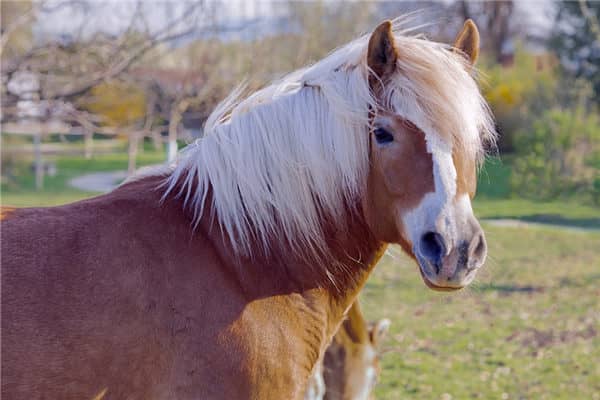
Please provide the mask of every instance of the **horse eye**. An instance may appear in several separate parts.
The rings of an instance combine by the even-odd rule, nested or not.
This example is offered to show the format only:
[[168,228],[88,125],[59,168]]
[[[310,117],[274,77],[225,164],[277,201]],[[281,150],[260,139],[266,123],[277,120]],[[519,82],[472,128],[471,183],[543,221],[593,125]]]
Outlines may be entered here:
[[385,129],[381,127],[377,127],[374,131],[374,133],[377,143],[382,144],[389,143],[393,141],[394,139],[393,135]]

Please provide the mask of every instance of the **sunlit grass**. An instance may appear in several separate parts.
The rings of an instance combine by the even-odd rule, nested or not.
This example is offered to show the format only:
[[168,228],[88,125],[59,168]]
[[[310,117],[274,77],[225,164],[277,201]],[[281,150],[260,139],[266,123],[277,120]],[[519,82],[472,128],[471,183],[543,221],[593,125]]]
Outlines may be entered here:
[[474,204],[474,208],[478,217],[482,218],[503,219],[518,219],[531,222],[586,228],[595,228],[600,229],[600,207],[582,204],[575,194],[565,193],[561,200],[549,201],[538,201],[530,199],[519,198],[511,192],[511,161],[513,156],[504,156],[500,158],[496,157],[487,159],[479,174],[477,194]]
[[[99,193],[81,191],[69,187],[68,181],[73,178],[82,175],[96,172],[126,170],[128,163],[128,156],[126,152],[120,153],[95,155],[91,160],[80,156],[45,157],[45,161],[55,161],[57,172],[56,176],[45,176],[44,181],[44,186],[42,190],[36,192],[34,176],[31,170],[30,163],[22,162],[12,166],[11,176],[7,177],[3,170],[3,178],[1,198],[2,205],[23,206],[48,206],[64,204],[97,195]],[[136,163],[138,167],[165,162],[165,152],[148,150],[138,153]]]
[[496,219],[517,219],[521,221],[583,228],[600,229],[600,207],[596,207],[580,204],[573,200],[569,201],[537,202],[531,200],[521,199],[487,199],[476,199],[474,203],[474,209],[476,214],[479,218]]
[[549,228],[500,228],[485,225],[490,249],[490,258],[474,285],[460,292],[451,294],[432,293],[422,282],[414,263],[394,250],[395,258],[386,257],[378,267],[361,295],[365,313],[369,319],[386,317],[393,321],[382,365],[382,376],[376,391],[378,399],[438,399],[442,398],[465,399],[469,398],[488,399],[594,399],[600,392],[600,308],[600,233],[567,232]]

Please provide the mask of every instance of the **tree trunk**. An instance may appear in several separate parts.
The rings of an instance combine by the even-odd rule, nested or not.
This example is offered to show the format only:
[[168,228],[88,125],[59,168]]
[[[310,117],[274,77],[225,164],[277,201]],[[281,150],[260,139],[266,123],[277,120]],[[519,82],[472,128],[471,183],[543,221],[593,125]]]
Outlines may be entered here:
[[178,106],[176,106],[172,109],[169,123],[168,138],[167,158],[167,162],[170,163],[174,161],[176,157],[178,148],[177,147],[177,135],[178,127],[182,117],[182,113],[180,111]]
[[159,151],[163,149],[162,143],[162,139],[161,135],[159,131],[155,129],[154,129],[150,131],[153,144],[155,150]]
[[42,155],[41,146],[41,137],[43,133],[39,132],[34,135],[34,157],[35,179],[35,186],[37,191],[43,189],[43,183],[44,175]]
[[135,131],[129,133],[128,138],[129,136],[128,165],[128,176],[132,176],[136,169],[136,159],[138,150],[139,132]]
[[145,134],[149,134],[152,140],[153,145],[154,149],[158,151],[162,150],[162,138],[160,132],[152,127],[154,120],[154,112],[156,104],[156,98],[152,91],[147,101],[146,116],[144,127]]
[[85,159],[91,159],[93,155],[93,131],[89,129],[84,129],[84,155]]

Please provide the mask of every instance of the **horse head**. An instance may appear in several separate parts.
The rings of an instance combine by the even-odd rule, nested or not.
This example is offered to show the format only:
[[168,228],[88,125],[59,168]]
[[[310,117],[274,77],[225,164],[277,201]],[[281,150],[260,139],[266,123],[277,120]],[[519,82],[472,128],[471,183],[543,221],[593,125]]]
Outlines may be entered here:
[[[480,131],[489,123],[486,106],[472,86],[473,80],[468,76],[477,57],[479,37],[475,24],[468,20],[451,50],[441,57],[438,50],[414,46],[409,40],[397,44],[389,20],[378,26],[369,39],[367,61],[370,73],[369,82],[378,107],[370,112],[370,167],[366,194],[363,199],[362,206],[370,227],[380,240],[391,243],[399,243],[407,253],[417,260],[422,277],[427,286],[436,290],[452,290],[459,289],[470,283],[485,260],[487,249],[484,233],[472,210],[471,201],[476,189],[476,170],[483,139]],[[426,51],[438,51],[437,57],[430,57]]]

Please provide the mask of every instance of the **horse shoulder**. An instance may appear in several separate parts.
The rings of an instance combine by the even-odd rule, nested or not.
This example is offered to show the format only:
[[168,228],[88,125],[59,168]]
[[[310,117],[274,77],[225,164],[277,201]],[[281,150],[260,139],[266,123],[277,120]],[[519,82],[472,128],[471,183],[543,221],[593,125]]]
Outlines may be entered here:
[[[249,295],[239,284],[230,255],[223,252],[217,230],[202,224],[195,232],[179,201],[160,201],[160,194],[153,190],[155,181],[142,180],[128,184],[106,195],[60,207],[11,210],[2,224],[2,242],[3,364],[13,366],[3,376],[3,396],[31,398],[31,393],[43,393],[56,398],[68,398],[65,387],[73,397],[92,398],[105,391],[107,398],[120,398],[135,393],[146,398],[300,398],[326,335],[323,330],[325,311],[316,307],[310,296],[286,292]],[[28,370],[28,378],[15,372]],[[231,377],[236,377],[236,385],[231,385]]]

